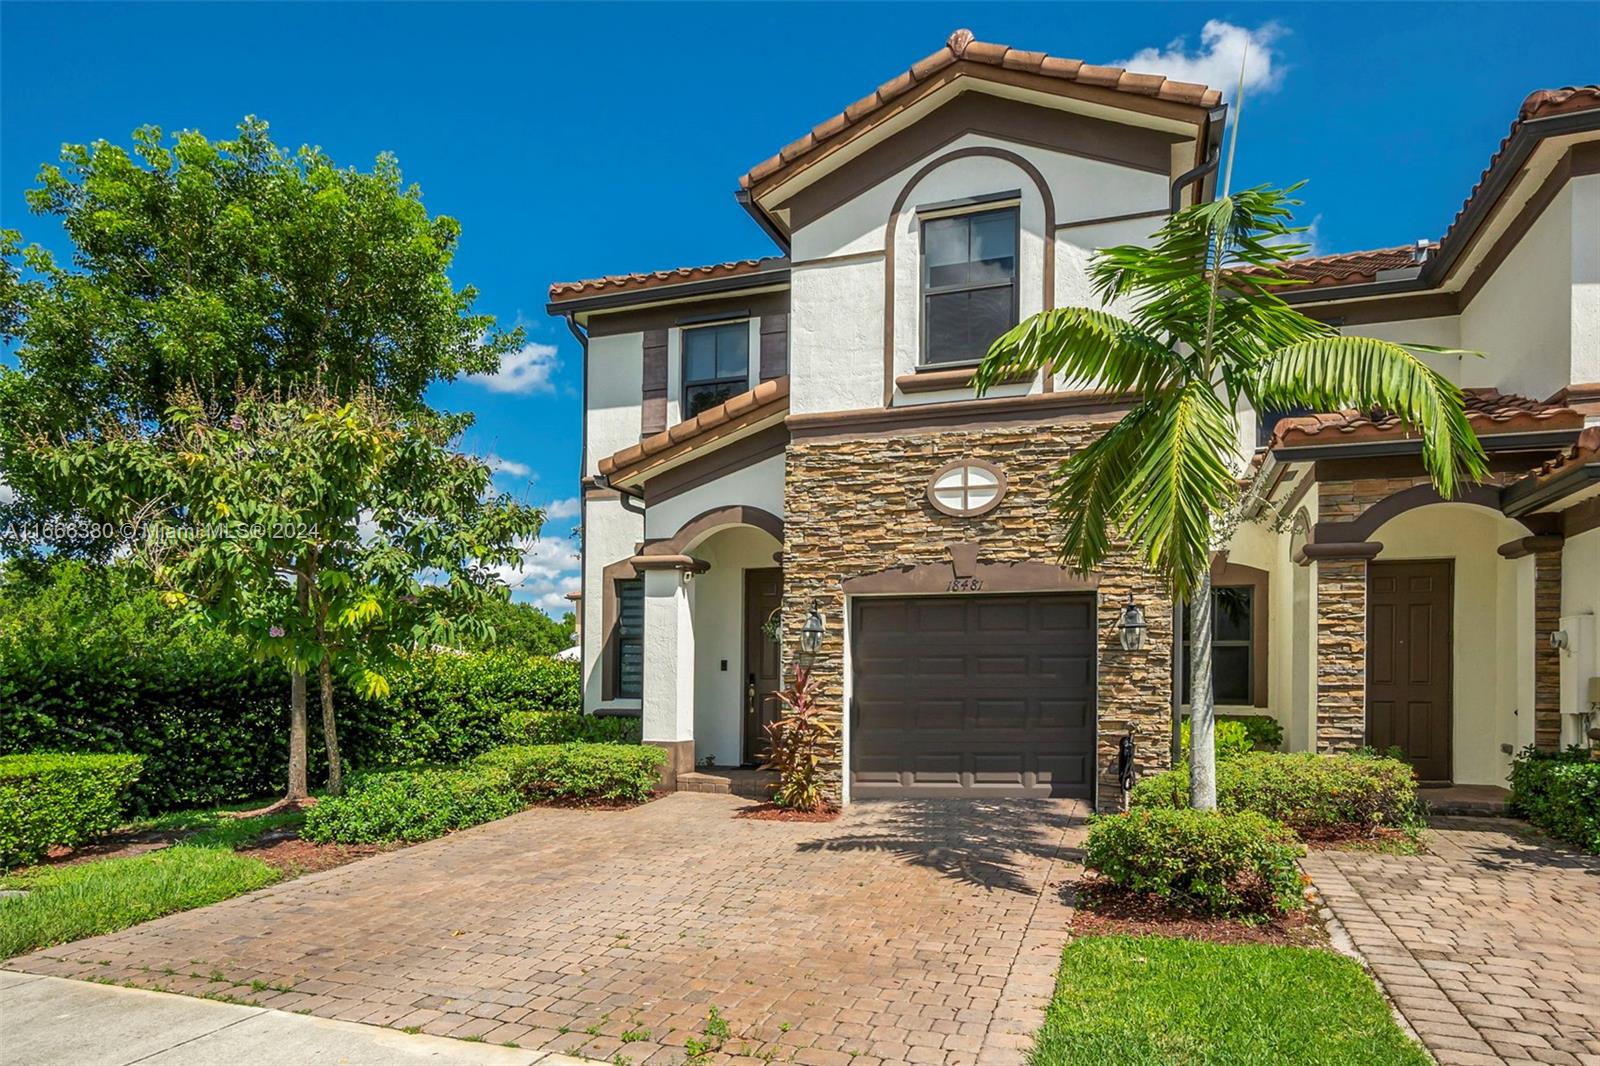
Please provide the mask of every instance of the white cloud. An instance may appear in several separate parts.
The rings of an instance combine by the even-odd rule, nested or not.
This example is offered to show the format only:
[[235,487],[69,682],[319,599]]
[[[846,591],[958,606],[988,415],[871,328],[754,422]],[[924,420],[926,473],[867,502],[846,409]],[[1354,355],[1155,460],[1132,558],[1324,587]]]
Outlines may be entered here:
[[580,514],[580,503],[576,497],[554,500],[544,506],[545,515],[549,519],[557,519],[575,517]]
[[1282,82],[1283,67],[1272,46],[1283,34],[1283,28],[1271,21],[1253,30],[1212,18],[1203,25],[1199,50],[1190,52],[1185,38],[1174,39],[1164,49],[1146,48],[1115,64],[1136,72],[1161,74],[1174,80],[1201,83],[1220,90],[1229,100],[1236,94],[1243,60],[1245,89],[1255,91],[1272,90]]
[[5,481],[0,481],[0,505],[8,505],[14,502],[16,498],[15,492]]
[[506,474],[516,477],[529,477],[533,472],[531,467],[527,464],[502,457],[494,453],[490,453],[482,457],[482,461],[488,466],[493,474]]
[[576,536],[539,539],[528,544],[519,563],[497,568],[497,575],[511,587],[513,599],[558,614],[571,610],[573,604],[564,597],[569,592],[578,591],[581,587],[579,546]]
[[504,356],[499,369],[495,373],[470,375],[466,378],[494,392],[518,394],[555,391],[551,378],[554,371],[560,365],[556,346],[530,342],[517,351]]

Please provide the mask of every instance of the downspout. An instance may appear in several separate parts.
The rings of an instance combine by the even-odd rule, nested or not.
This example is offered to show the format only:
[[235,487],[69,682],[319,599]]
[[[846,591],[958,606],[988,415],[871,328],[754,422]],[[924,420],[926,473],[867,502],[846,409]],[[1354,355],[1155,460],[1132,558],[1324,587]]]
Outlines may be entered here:
[[1175,215],[1182,207],[1182,192],[1192,184],[1199,183],[1194,202],[1200,202],[1204,179],[1216,171],[1220,163],[1222,142],[1226,124],[1226,105],[1219,105],[1211,109],[1207,123],[1207,145],[1205,161],[1175,178],[1170,187],[1170,212]]
[[586,668],[587,661],[586,650],[590,627],[583,624],[582,615],[586,606],[584,598],[587,557],[587,494],[586,490],[588,446],[587,429],[587,397],[589,373],[588,352],[588,336],[576,322],[574,313],[569,312],[563,316],[569,330],[580,344],[582,363],[580,394],[580,474],[579,485],[580,521],[579,525],[580,545],[580,597],[577,607],[577,619],[580,677]]

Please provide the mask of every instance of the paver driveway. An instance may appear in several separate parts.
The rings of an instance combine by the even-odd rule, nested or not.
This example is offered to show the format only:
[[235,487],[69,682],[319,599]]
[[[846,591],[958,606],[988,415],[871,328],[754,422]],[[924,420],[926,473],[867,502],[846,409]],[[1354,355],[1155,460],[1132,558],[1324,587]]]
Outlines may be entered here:
[[1534,836],[1521,823],[1503,819],[1438,818],[1428,836],[1429,854],[1406,857],[1327,851],[1310,853],[1305,867],[1400,1010],[1441,1064],[1489,1064],[1508,1060],[1600,1065],[1600,857],[1586,856]]
[[680,793],[633,810],[616,812],[543,809],[117,933],[39,952],[8,964],[12,969],[236,998],[288,1010],[610,1059],[619,1052],[635,1063],[679,1063],[714,1005],[732,1030],[720,1062],[758,1055],[819,1066],[903,1062],[998,1064],[1018,1060],[1042,1018],[1070,916],[1058,888],[1077,873],[1083,807],[1070,801],[927,801],[861,803],[832,824],[777,823],[733,818],[743,799]]

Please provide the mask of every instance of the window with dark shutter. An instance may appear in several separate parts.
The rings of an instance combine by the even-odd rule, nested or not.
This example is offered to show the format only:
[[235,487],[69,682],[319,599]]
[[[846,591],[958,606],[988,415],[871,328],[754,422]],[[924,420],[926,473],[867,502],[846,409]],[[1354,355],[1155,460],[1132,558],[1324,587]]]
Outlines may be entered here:
[[[1214,698],[1216,705],[1252,705],[1254,700],[1253,592],[1252,586],[1218,586],[1213,588],[1213,678]],[[1190,703],[1191,659],[1188,612],[1186,607],[1182,619],[1183,679],[1182,701],[1186,704]]]
[[981,360],[994,340],[1017,323],[1018,310],[1016,281],[1019,214],[1017,208],[1011,207],[977,213],[930,219],[922,223],[923,364],[967,363]]
[[747,320],[682,330],[682,419],[687,420],[749,389],[749,325]]
[[642,697],[644,614],[644,582],[642,577],[617,581],[618,616],[617,629],[617,664],[616,697],[635,700]]

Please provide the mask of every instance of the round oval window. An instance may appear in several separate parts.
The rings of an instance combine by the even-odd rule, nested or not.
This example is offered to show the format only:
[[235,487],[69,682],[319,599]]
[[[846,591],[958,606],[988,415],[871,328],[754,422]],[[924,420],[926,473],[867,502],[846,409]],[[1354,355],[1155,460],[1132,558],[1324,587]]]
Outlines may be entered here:
[[956,516],[973,516],[983,514],[998,505],[1006,487],[1005,477],[998,468],[980,461],[962,461],[947,465],[934,475],[928,486],[928,496],[931,504],[941,512]]

